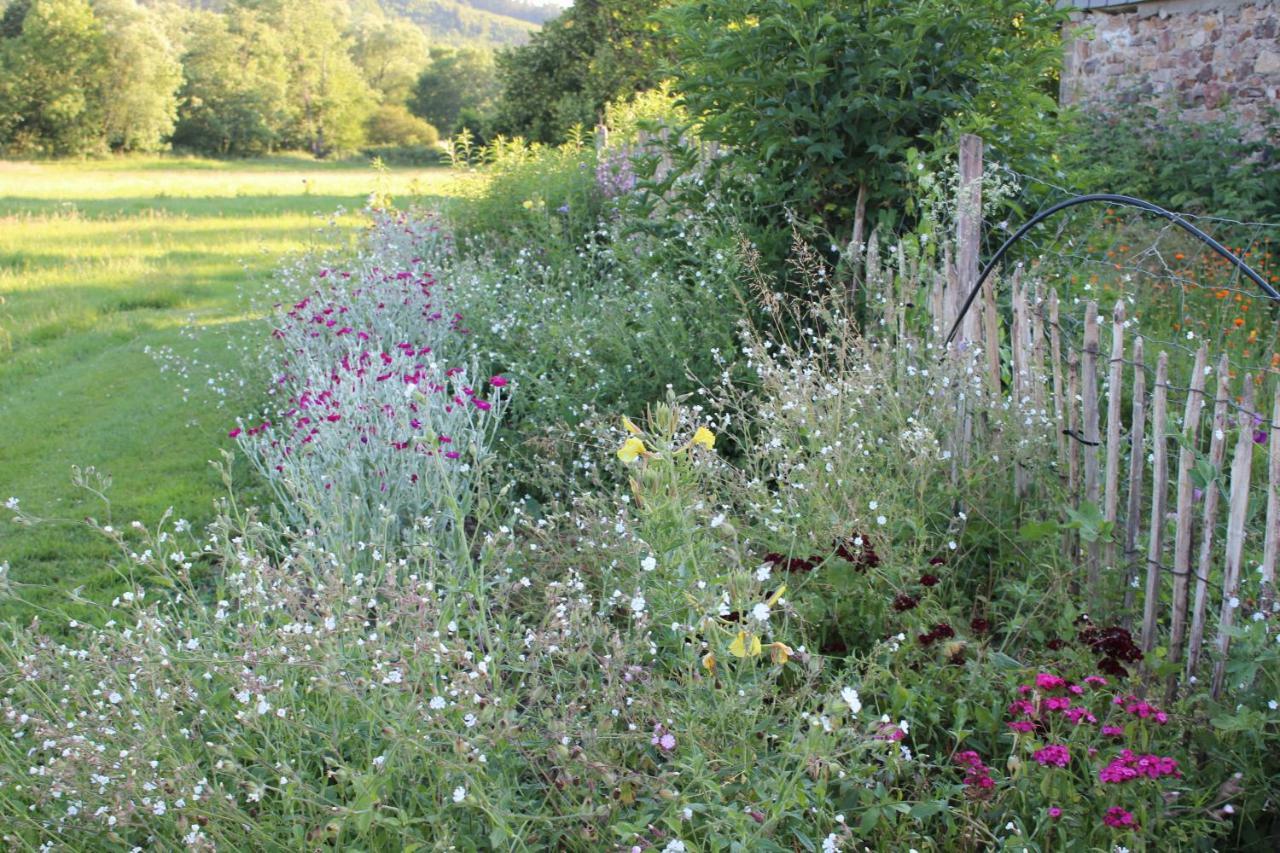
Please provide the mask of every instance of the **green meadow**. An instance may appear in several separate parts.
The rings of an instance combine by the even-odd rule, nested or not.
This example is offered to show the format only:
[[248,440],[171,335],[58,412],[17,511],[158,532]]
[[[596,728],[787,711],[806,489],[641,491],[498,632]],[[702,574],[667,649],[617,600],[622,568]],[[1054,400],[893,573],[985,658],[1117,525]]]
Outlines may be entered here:
[[[0,162],[0,501],[17,496],[26,512],[61,523],[0,527],[0,562],[7,562],[27,604],[0,603],[0,616],[28,618],[47,608],[55,616],[68,611],[68,592],[80,587],[93,598],[112,585],[114,547],[79,522],[88,515],[104,521],[108,507],[71,484],[71,466],[91,466],[111,476],[110,520],[117,527],[138,519],[152,525],[167,508],[197,524],[209,519],[212,502],[225,491],[210,461],[219,458],[238,403],[253,405],[253,390],[219,398],[194,387],[243,362],[241,342],[255,335],[245,293],[267,281],[280,260],[322,241],[332,246],[335,228],[349,235],[361,226],[360,210],[372,191],[428,201],[451,191],[457,184],[448,168],[375,170],[365,163],[322,163],[295,156],[233,161],[154,157],[71,163]],[[186,376],[165,370],[149,351],[169,348],[181,362],[201,364]]]

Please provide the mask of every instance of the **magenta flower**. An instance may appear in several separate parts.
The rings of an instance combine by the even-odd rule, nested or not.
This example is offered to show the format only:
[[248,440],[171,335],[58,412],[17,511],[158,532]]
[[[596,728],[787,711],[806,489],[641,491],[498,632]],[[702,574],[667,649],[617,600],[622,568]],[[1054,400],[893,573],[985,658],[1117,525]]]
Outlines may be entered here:
[[1058,676],[1047,673],[1039,673],[1036,677],[1036,687],[1042,690],[1051,690],[1061,688],[1066,686],[1065,680]]
[[1033,759],[1042,766],[1054,765],[1061,767],[1065,767],[1069,764],[1070,756],[1068,748],[1062,745],[1049,745],[1033,753]]
[[507,378],[500,375],[493,375],[488,382],[494,387],[504,387],[509,384],[509,380]]
[[1167,777],[1182,778],[1176,760],[1170,757],[1164,757],[1152,754],[1138,755],[1130,750],[1126,749],[1099,772],[1099,779],[1105,783],[1122,783],[1142,777],[1157,780]]
[[1008,723],[1008,727],[1015,732],[1024,733],[1030,733],[1034,731],[1035,725],[1032,721],[1026,720],[1021,720]]
[[953,759],[955,763],[966,768],[966,775],[964,783],[970,790],[971,794],[978,797],[984,797],[988,791],[994,787],[994,781],[990,775],[991,771],[982,761],[979,755],[974,751],[970,750],[956,754]]
[[237,427],[228,432],[228,437],[233,439],[238,437],[242,432],[241,428]]
[[1060,819],[1062,815],[1062,809],[1055,806],[1048,809],[1048,814],[1051,819],[1056,820]]
[[472,401],[477,408],[483,411],[488,411],[492,408],[492,404],[490,402],[480,399],[473,399]]
[[1102,726],[1102,735],[1110,737],[1123,737],[1125,733],[1124,728],[1120,726]]
[[1105,825],[1115,828],[1132,828],[1137,826],[1134,815],[1130,812],[1120,807],[1110,807],[1103,819]]

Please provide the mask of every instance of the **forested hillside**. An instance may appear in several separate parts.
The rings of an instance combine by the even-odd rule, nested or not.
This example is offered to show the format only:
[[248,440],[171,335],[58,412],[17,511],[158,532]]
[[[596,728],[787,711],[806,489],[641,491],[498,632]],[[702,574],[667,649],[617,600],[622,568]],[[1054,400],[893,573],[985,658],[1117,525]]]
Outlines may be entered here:
[[[552,4],[526,3],[517,0],[342,0],[350,17],[362,17],[380,12],[392,18],[402,18],[415,24],[434,42],[463,42],[499,46],[525,43],[537,26],[559,14],[562,9]],[[225,0],[179,0],[179,5],[188,8],[222,12],[230,4]],[[163,5],[164,0],[145,4],[155,6]]]

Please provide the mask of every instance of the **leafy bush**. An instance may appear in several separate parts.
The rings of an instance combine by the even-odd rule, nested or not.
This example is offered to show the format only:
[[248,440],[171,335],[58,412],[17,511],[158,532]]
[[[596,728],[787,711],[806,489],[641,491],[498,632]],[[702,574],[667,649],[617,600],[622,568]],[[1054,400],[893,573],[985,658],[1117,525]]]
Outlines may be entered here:
[[670,0],[602,0],[573,5],[532,35],[529,44],[499,54],[496,62],[501,92],[496,105],[495,129],[506,135],[518,135],[545,144],[559,144],[569,139],[575,126],[592,127],[599,121],[608,103],[625,100],[658,84],[670,49],[670,34],[652,19]]
[[983,132],[1011,156],[1047,145],[1055,106],[1052,85],[1061,53],[1058,30],[1064,14],[1037,0],[827,2],[784,0],[696,1],[675,4],[664,18],[673,33],[677,62],[674,86],[704,139],[717,140],[734,148],[733,168],[744,176],[752,208],[762,213],[774,228],[784,220],[782,207],[844,234],[853,218],[860,188],[866,186],[872,219],[893,214],[908,188],[903,169],[907,149],[957,130]]
[[1280,137],[1272,120],[1260,135],[1257,128],[1244,128],[1233,118],[1201,123],[1178,120],[1176,111],[1153,104],[1135,103],[1081,116],[1076,123],[1078,144],[1070,150],[1071,166],[1068,172],[1072,185],[1086,191],[1123,193],[1146,199],[1171,209],[1248,221],[1269,221],[1280,217],[1280,159],[1277,155]]
[[365,136],[368,142],[373,145],[429,147],[439,143],[439,134],[434,126],[412,114],[404,106],[384,104],[371,114],[365,121]]

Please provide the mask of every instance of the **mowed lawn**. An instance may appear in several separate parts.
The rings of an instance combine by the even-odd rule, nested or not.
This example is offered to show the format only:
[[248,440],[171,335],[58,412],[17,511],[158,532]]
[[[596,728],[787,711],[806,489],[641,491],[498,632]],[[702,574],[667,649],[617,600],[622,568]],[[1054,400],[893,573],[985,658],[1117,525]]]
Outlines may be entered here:
[[[115,548],[76,519],[105,517],[104,505],[71,486],[71,466],[94,467],[111,475],[111,523],[121,528],[136,519],[152,526],[168,508],[198,525],[209,521],[213,501],[225,492],[210,462],[232,444],[225,436],[239,405],[254,405],[257,389],[245,389],[225,399],[199,389],[210,377],[240,368],[244,343],[261,335],[243,294],[265,283],[284,256],[336,238],[328,223],[337,221],[340,239],[350,239],[363,222],[358,212],[375,189],[428,203],[457,185],[446,168],[396,169],[380,173],[361,163],[320,163],[297,157],[240,162],[169,158],[129,159],[82,163],[0,163],[0,503],[14,495],[29,513],[66,522],[23,527],[9,523],[9,512],[0,512],[0,562],[7,562],[20,597],[0,600],[0,618],[61,620],[73,588],[96,600],[120,586],[112,568]],[[164,371],[148,350],[168,347],[186,363],[200,363],[186,376]]]

